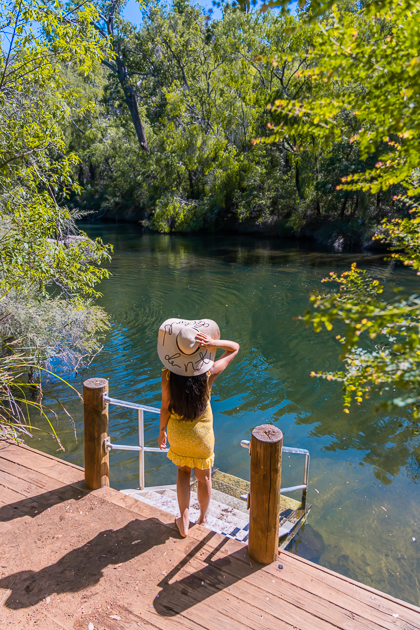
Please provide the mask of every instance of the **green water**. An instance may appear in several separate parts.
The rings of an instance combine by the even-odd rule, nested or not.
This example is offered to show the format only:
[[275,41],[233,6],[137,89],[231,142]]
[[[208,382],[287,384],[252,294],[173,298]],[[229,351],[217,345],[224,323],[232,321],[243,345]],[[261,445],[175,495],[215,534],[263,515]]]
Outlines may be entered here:
[[[252,428],[261,423],[273,423],[284,432],[284,445],[309,449],[311,456],[309,502],[313,505],[307,525],[294,543],[291,550],[322,565],[415,604],[420,605],[420,516],[419,511],[420,441],[404,417],[374,412],[372,403],[343,414],[340,389],[333,384],[310,378],[310,370],[329,370],[338,366],[339,343],[328,333],[315,334],[292,318],[308,308],[308,294],[330,270],[344,270],[353,261],[372,269],[388,286],[397,283],[411,293],[418,290],[418,279],[405,270],[393,270],[379,255],[335,254],[312,251],[276,241],[236,237],[194,237],[144,236],[133,226],[89,226],[86,231],[115,245],[115,254],[111,266],[112,278],[103,283],[101,304],[111,316],[112,326],[103,351],[84,374],[70,379],[81,392],[83,379],[93,375],[110,379],[110,396],[158,407],[161,369],[156,352],[157,328],[164,319],[175,316],[186,318],[212,318],[218,322],[223,336],[238,341],[242,347],[238,359],[216,383],[212,392],[216,442],[216,467],[249,480],[249,456],[240,446],[240,439],[249,439]],[[48,390],[61,399],[76,419],[77,441],[68,418],[50,401],[59,414],[58,432],[66,449],[64,454],[57,453],[57,446],[48,436],[28,443],[83,466],[82,407],[70,391],[54,381]],[[134,453],[111,452],[111,485],[119,489],[138,486],[138,459]],[[136,415],[129,410],[111,408],[109,429],[114,443],[135,444],[137,437]],[[147,485],[175,482],[175,468],[163,454],[146,455]],[[282,487],[301,483],[302,459],[284,455]],[[155,446],[159,417],[146,414],[146,441]]]

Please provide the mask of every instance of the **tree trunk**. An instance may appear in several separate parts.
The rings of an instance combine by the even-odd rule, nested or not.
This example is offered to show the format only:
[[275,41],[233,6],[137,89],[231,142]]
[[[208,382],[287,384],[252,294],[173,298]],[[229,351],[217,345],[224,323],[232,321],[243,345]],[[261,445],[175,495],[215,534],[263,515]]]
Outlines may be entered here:
[[341,206],[340,215],[340,216],[341,221],[344,217],[346,207],[348,199],[348,198],[346,195],[343,200],[343,202]]
[[376,204],[375,214],[375,218],[380,219],[381,215],[380,198],[380,192],[378,192],[376,196],[376,201],[375,206]]
[[301,192],[300,173],[298,164],[296,161],[295,166],[295,183],[298,195],[301,200],[303,199],[303,194],[302,196]]
[[136,91],[135,87],[129,83],[129,75],[121,54],[117,40],[114,37],[114,26],[115,12],[117,9],[118,0],[111,0],[107,22],[108,36],[110,38],[115,58],[115,65],[103,60],[105,66],[117,74],[121,87],[124,93],[126,103],[129,109],[139,143],[143,150],[150,152],[143,125],[140,115],[138,105]]
[[142,122],[140,117],[135,87],[129,84],[127,68],[123,64],[121,57],[118,51],[115,51],[116,55],[115,59],[117,67],[117,73],[120,84],[124,94],[126,103],[129,109],[139,143],[140,143],[141,148],[147,152],[150,152]]
[[138,106],[137,97],[133,86],[121,83],[124,93],[126,102],[130,112],[140,146],[147,152],[150,152],[145,133],[142,121],[140,117]]
[[356,192],[354,207],[353,205],[353,207],[351,213],[351,217],[353,217],[357,215],[358,205],[359,200],[358,195]]

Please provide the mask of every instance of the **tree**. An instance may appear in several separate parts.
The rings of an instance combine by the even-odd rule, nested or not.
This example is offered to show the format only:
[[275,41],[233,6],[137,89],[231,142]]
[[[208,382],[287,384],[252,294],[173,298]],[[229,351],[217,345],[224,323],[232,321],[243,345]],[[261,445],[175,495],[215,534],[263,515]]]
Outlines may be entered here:
[[[418,171],[420,156],[418,145],[420,130],[415,104],[420,95],[418,46],[419,42],[420,3],[411,1],[402,3],[368,2],[362,5],[347,3],[333,6],[317,1],[307,5],[307,20],[327,10],[323,19],[318,23],[311,53],[312,66],[301,73],[314,84],[314,97],[287,101],[278,98],[272,109],[274,117],[273,134],[280,137],[297,129],[303,136],[312,137],[323,146],[335,141],[347,141],[357,146],[363,160],[378,154],[374,165],[363,172],[346,174],[337,187],[340,191],[377,194],[384,194],[397,184],[403,192],[394,196],[393,203],[406,216],[383,221],[375,237],[390,244],[393,258],[414,269],[420,269],[420,224],[417,200],[419,192]],[[325,280],[338,288],[327,293],[317,291],[311,298],[314,310],[306,313],[303,319],[317,331],[324,325],[331,331],[332,325],[340,322],[345,325],[346,334],[336,337],[342,342],[342,354],[345,368],[342,372],[318,375],[343,382],[345,411],[353,398],[357,404],[374,393],[381,395],[384,406],[405,408],[411,418],[417,418],[420,408],[418,385],[420,370],[420,299],[415,295],[406,298],[385,296],[379,282],[354,265],[351,270],[338,277],[333,273]],[[350,136],[342,121],[350,117],[357,122],[357,129]],[[332,86],[330,93],[324,86]]]
[[[377,162],[382,149],[363,158],[358,143],[349,141],[359,130],[359,121],[353,114],[340,117],[341,136],[330,135],[328,143],[292,124],[285,135],[272,132],[270,144],[264,141],[268,124],[276,123],[277,112],[267,110],[267,104],[279,99],[289,103],[325,97],[333,98],[340,88],[336,81],[316,84],[305,71],[315,67],[317,60],[312,53],[318,26],[301,14],[296,16],[254,11],[240,13],[226,6],[222,20],[209,20],[201,8],[182,0],[169,7],[155,1],[149,3],[138,28],[124,21],[116,8],[114,39],[109,39],[114,50],[104,61],[102,71],[89,76],[82,85],[79,76],[77,86],[98,103],[93,113],[78,117],[77,128],[73,123],[68,133],[71,148],[82,158],[76,172],[84,191],[73,202],[108,218],[138,220],[152,229],[162,231],[184,231],[231,228],[244,221],[258,229],[287,232],[308,228],[318,241],[343,247],[369,240],[374,227],[384,217],[398,216],[400,208],[392,199],[401,192],[396,183],[387,192],[373,193],[368,190],[336,190],[344,175],[367,173]],[[128,83],[135,91],[137,107],[150,153],[142,150],[127,102],[126,91],[119,78],[116,56],[120,55]],[[101,14],[105,16],[110,6],[108,2],[103,5]],[[102,26],[103,38],[107,38],[107,26]]]
[[77,96],[66,89],[61,66],[76,65],[81,73],[87,73],[101,60],[106,52],[93,24],[98,14],[92,5],[83,4],[71,12],[54,3],[19,0],[1,4],[0,9],[0,32],[4,43],[0,55],[0,330],[2,344],[0,363],[0,422],[10,430],[17,426],[22,429],[25,416],[18,405],[24,400],[27,409],[37,404],[25,399],[25,371],[29,370],[29,381],[33,380],[33,371],[53,355],[64,354],[76,364],[84,354],[99,349],[94,334],[106,325],[105,313],[92,304],[91,299],[98,295],[95,286],[108,273],[101,265],[109,259],[109,248],[78,231],[75,222],[77,215],[65,206],[70,190],[78,188],[72,177],[73,166],[77,159],[75,154],[66,154],[64,128],[78,109]]
[[[228,220],[266,220],[292,214],[294,202],[299,203],[299,194],[295,189],[293,167],[293,144],[284,141],[276,146],[254,146],[251,140],[265,128],[267,121],[266,105],[273,90],[278,93],[298,91],[301,81],[295,79],[296,67],[286,61],[287,50],[300,54],[304,64],[308,43],[301,33],[292,40],[287,40],[286,31],[295,18],[256,14],[239,15],[228,10],[223,19],[208,23],[200,8],[180,1],[173,9],[162,8],[158,3],[149,5],[139,30],[121,24],[128,75],[139,78],[138,100],[152,151],[150,155],[139,155],[133,145],[131,131],[122,102],[125,98],[115,72],[105,76],[105,87],[98,76],[98,98],[102,109],[100,117],[80,126],[83,133],[73,129],[72,147],[78,146],[83,163],[80,179],[86,189],[81,201],[88,207],[101,205],[101,211],[128,212],[128,206],[140,206],[150,227],[161,231],[198,229]],[[278,70],[265,60],[255,61],[255,51],[267,55],[272,50],[284,52],[286,62]],[[310,165],[300,170],[301,189],[310,170]]]
[[[138,102],[137,87],[133,82],[133,78],[137,73],[130,71],[129,66],[129,61],[130,49],[127,45],[127,30],[130,31],[130,27],[121,17],[120,12],[123,6],[119,0],[111,0],[103,3],[102,12],[98,13],[99,20],[95,22],[95,26],[100,34],[107,40],[110,47],[110,57],[102,59],[102,64],[116,75],[124,95],[125,101],[130,113],[138,141],[142,149],[147,152],[150,151],[146,136],[145,129],[140,114]],[[142,8],[142,2],[139,7]]]

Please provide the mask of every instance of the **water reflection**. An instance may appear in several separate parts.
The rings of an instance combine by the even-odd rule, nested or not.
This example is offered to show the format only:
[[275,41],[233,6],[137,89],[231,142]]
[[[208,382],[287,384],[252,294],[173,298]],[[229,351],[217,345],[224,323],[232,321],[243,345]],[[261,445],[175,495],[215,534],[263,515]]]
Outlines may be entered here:
[[379,417],[377,413],[372,409],[366,409],[369,421],[361,414],[354,414],[347,419],[341,417],[339,424],[335,419],[325,418],[311,429],[310,435],[316,437],[323,437],[334,438],[324,447],[325,451],[349,450],[354,449],[364,453],[359,464],[372,466],[375,477],[382,483],[386,485],[392,483],[393,479],[405,468],[408,476],[414,483],[418,483],[420,476],[420,451],[418,438],[414,432],[412,423],[407,419],[398,418],[394,416]]
[[[239,444],[259,424],[272,421],[284,432],[286,445],[310,449],[311,463],[309,499],[313,506],[309,523],[293,547],[297,553],[310,553],[315,561],[412,602],[420,604],[418,577],[420,573],[419,539],[418,484],[420,473],[420,442],[406,417],[374,412],[374,403],[343,413],[340,386],[310,378],[310,370],[332,370],[338,367],[339,343],[328,333],[315,334],[292,318],[308,308],[308,294],[329,271],[347,269],[353,261],[374,271],[389,287],[397,283],[411,293],[419,280],[404,269],[394,269],[378,254],[331,254],[268,239],[142,235],[135,226],[88,226],[87,231],[115,244],[115,255],[111,266],[112,278],[102,284],[102,303],[114,322],[103,353],[97,357],[87,373],[73,378],[72,384],[81,389],[83,378],[94,375],[109,378],[112,396],[159,407],[160,367],[156,354],[156,337],[159,324],[168,317],[210,317],[218,322],[224,336],[238,340],[242,347],[238,360],[214,386],[213,396],[216,442],[216,465],[224,471],[249,479],[249,458]],[[58,430],[66,449],[64,457],[83,466],[81,405],[60,383],[52,383],[52,393],[66,403],[76,421],[79,442],[61,412]],[[113,487],[135,487],[138,482],[138,457],[122,452],[111,453],[111,479]],[[136,415],[129,410],[111,409],[110,420],[113,442],[137,443]],[[172,483],[175,478],[175,469],[163,455],[147,455],[147,484]],[[284,457],[282,486],[300,483],[303,462]],[[154,446],[158,431],[158,419],[145,415],[146,440]],[[31,445],[57,454],[57,445],[49,438]]]

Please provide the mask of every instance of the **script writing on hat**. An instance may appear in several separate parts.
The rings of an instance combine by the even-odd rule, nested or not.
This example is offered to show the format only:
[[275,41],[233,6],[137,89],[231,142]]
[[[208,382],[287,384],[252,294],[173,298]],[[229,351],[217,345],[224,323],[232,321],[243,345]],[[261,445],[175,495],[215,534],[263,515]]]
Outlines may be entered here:
[[193,371],[197,371],[201,369],[204,364],[207,364],[211,363],[211,359],[206,359],[207,355],[207,349],[204,354],[201,352],[199,353],[200,359],[194,362],[190,361],[188,363],[184,364],[185,372],[188,372],[188,366],[191,365]]
[[181,357],[181,354],[179,353],[175,353],[173,356],[165,355],[165,360],[171,365],[175,367],[181,368],[181,366],[175,363],[175,359],[177,359]]

